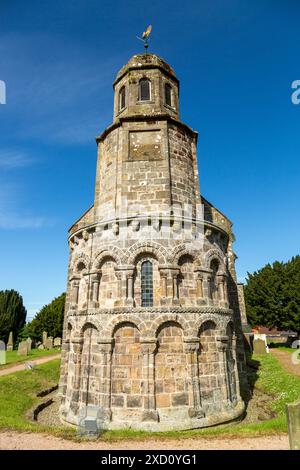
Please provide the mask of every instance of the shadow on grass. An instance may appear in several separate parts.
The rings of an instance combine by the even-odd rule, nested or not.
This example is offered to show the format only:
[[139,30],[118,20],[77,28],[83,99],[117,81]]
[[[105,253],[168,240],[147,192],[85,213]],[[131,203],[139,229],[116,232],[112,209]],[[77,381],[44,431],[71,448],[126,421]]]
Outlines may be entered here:
[[253,396],[255,387],[255,385],[259,377],[258,371],[260,366],[260,361],[256,359],[253,359],[252,354],[250,351],[246,351],[247,376],[248,383],[248,387],[242,388],[241,389],[241,395],[246,405],[245,414],[247,414],[247,411],[248,405]]

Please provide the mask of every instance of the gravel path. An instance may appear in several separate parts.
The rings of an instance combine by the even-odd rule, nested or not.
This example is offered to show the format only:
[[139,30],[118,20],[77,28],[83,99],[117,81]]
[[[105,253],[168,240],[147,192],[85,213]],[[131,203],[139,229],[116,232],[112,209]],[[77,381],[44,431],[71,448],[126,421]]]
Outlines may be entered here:
[[[22,362],[22,363],[0,370],[0,376],[4,376],[16,372],[20,371],[25,370],[25,366],[26,362]],[[31,361],[29,357],[27,362],[33,363],[35,365],[41,364],[61,357],[61,353],[57,354],[46,356],[32,360]]]
[[203,438],[175,440],[169,439],[149,439],[146,441],[123,440],[118,442],[85,442],[78,443],[47,435],[34,433],[0,432],[0,450],[36,450],[40,449],[47,450],[163,450],[264,450],[289,450],[288,435],[269,436],[252,438],[236,438],[232,439],[220,438]]
[[299,377],[300,377],[300,364],[293,364],[292,361],[292,355],[291,353],[286,351],[280,350],[273,348],[275,349],[270,349],[270,351],[288,372]]

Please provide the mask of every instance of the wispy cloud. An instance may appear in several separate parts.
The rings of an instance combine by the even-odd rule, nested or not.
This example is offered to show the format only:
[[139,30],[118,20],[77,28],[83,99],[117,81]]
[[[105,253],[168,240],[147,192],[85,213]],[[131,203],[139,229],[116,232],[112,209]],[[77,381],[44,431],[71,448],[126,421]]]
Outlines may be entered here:
[[9,230],[14,229],[38,229],[49,226],[53,225],[53,221],[48,220],[47,218],[39,217],[33,217],[25,216],[22,214],[11,214],[0,210],[0,228]]
[[27,155],[23,153],[21,153],[14,151],[6,151],[0,150],[0,169],[10,169],[21,168],[25,167],[29,165],[33,162],[33,159]]

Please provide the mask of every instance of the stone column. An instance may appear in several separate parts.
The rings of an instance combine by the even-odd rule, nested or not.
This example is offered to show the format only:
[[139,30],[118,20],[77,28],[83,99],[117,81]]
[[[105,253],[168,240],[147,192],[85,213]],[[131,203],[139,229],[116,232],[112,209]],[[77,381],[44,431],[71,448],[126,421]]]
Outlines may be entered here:
[[70,403],[70,407],[75,414],[78,412],[80,404],[80,397],[81,375],[81,368],[82,354],[83,342],[84,342],[83,338],[73,338],[71,342],[73,349],[73,354],[72,361],[74,365],[74,374],[73,378],[72,391]]
[[210,276],[211,272],[212,271],[200,266],[195,266],[194,271],[196,279],[197,297],[196,301],[197,305],[202,305],[206,304],[211,297],[210,280]]
[[65,404],[68,391],[67,388],[68,371],[69,357],[70,345],[70,341],[69,339],[65,339],[62,344],[61,353],[61,359],[60,376],[59,389],[58,394],[61,398],[61,403],[62,407]]
[[131,267],[130,269],[127,269],[123,272],[125,272],[126,280],[126,300],[125,302],[126,306],[134,307],[134,275],[135,267]]
[[173,302],[173,290],[174,288],[173,283],[173,279],[172,275],[173,267],[164,265],[163,266],[159,266],[160,277],[161,281],[161,297],[160,301],[161,305],[171,305]]
[[123,307],[124,306],[134,306],[133,289],[133,283],[134,277],[135,267],[131,265],[123,265],[119,266],[115,269],[115,274],[118,280],[118,298],[115,302],[115,306]]
[[217,342],[217,348],[221,356],[221,360],[224,378],[224,388],[223,392],[224,400],[226,404],[231,406],[232,405],[231,396],[231,392],[228,375],[226,351],[228,347],[228,336],[220,336],[216,338]]
[[121,303],[122,305],[122,299],[123,297],[122,292],[122,288],[123,280],[122,271],[115,269],[115,274],[118,281],[117,290],[117,300],[116,298],[115,304],[116,306],[120,306]]
[[100,405],[105,411],[107,421],[111,421],[111,374],[112,360],[113,342],[113,338],[102,338],[97,341],[99,348],[99,352],[101,356],[101,360],[100,361],[101,365],[100,382],[100,386],[99,388],[100,392],[99,399]]
[[[90,275],[89,273],[85,273],[83,276],[84,282],[84,291],[82,295],[81,293],[82,299],[82,305],[81,309],[85,309],[87,308],[90,296]],[[83,295],[84,293],[84,297]]]
[[167,270],[161,269],[160,270],[161,288],[161,295],[163,298],[167,298],[168,296],[168,275]]
[[77,307],[78,305],[79,295],[79,291],[80,279],[78,278],[72,278],[71,281],[71,306],[73,307]]
[[224,301],[224,281],[223,276],[218,276],[217,279],[217,285],[218,291],[217,289],[219,300]]
[[202,275],[198,274],[197,279],[197,297],[201,299],[203,298],[203,279]]
[[143,357],[143,367],[142,371],[143,383],[143,396],[144,396],[142,421],[158,421],[158,413],[156,409],[155,398],[155,363],[154,363],[157,344],[156,338],[141,338],[141,350]]
[[170,270],[172,281],[172,304],[174,305],[178,305],[179,303],[179,295],[178,280],[178,276],[180,272],[181,271],[177,268],[170,268]]
[[195,337],[196,338],[188,338],[184,339],[184,348],[187,355],[189,368],[189,381],[191,385],[191,392],[193,405],[189,409],[189,416],[192,418],[204,418],[205,414],[202,407],[200,386],[198,357],[200,344],[199,342],[199,338]]
[[97,308],[99,305],[99,289],[101,277],[101,270],[100,272],[94,273],[92,273],[91,278],[91,285],[92,283],[91,292],[91,297],[92,307]]
[[242,400],[241,396],[240,395],[240,385],[238,369],[237,356],[237,336],[235,335],[233,335],[232,340],[232,352],[234,369],[235,383],[235,391],[236,401],[238,402]]
[[212,284],[212,280],[211,276],[207,276],[206,280],[207,286],[208,299],[213,300],[213,293]]

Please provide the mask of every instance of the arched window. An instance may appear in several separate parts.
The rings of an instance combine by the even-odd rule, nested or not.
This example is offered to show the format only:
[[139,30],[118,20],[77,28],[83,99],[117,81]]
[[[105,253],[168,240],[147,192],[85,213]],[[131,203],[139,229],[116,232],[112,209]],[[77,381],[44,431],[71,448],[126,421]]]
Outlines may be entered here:
[[125,103],[126,105],[125,98],[126,100],[125,86],[124,86],[120,89],[119,94],[119,111],[121,111],[124,107],[125,109]]
[[150,261],[146,261],[142,263],[141,268],[141,306],[144,307],[149,307],[153,306],[153,267],[151,262]]
[[139,100],[142,101],[149,101],[151,98],[151,84],[150,80],[146,79],[141,79],[139,83]]
[[166,83],[165,86],[165,104],[169,106],[172,106],[172,88],[169,83]]

